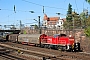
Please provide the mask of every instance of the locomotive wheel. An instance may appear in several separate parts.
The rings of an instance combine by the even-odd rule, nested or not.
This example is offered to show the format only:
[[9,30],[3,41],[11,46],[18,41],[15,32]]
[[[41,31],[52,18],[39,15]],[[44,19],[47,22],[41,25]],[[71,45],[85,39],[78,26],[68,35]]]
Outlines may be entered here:
[[40,45],[39,44],[35,44],[36,47],[40,47]]
[[48,49],[51,49],[51,47],[52,46],[48,45]]
[[61,51],[61,48],[58,47],[57,49],[60,51]]
[[57,45],[56,46],[55,44],[54,49],[57,50]]
[[43,48],[44,48],[44,45],[42,43],[40,47]]
[[44,48],[47,48],[49,46],[45,45],[44,44]]
[[39,47],[37,46],[39,45],[35,44],[36,47]]
[[61,51],[61,50],[60,46],[57,46],[57,50]]

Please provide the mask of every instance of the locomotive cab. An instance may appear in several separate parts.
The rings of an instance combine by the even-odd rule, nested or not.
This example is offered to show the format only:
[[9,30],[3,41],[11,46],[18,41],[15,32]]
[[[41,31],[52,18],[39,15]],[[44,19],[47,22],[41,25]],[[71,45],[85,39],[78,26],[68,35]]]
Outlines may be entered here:
[[70,45],[71,43],[70,47],[70,51],[72,51],[76,52],[80,51],[80,43],[79,42],[75,42],[75,38],[70,35],[69,37]]
[[80,48],[80,43],[78,42],[76,43],[74,43],[74,47],[73,51],[77,52],[81,51]]

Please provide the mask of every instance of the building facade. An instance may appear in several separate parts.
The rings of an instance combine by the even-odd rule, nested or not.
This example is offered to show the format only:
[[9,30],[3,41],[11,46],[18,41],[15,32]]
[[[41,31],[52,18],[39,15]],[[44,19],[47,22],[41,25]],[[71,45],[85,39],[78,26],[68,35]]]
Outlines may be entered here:
[[63,19],[60,19],[60,17],[49,17],[45,14],[44,13],[43,25],[44,27],[51,28],[55,28],[53,29],[57,28],[55,29],[61,29],[59,30],[63,29],[63,23],[64,23]]

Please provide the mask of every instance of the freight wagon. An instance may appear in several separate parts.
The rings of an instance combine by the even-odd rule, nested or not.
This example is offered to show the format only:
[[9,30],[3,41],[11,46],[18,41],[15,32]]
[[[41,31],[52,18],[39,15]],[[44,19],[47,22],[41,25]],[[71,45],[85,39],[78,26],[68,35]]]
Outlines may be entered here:
[[19,34],[10,34],[6,36],[6,39],[11,42],[18,42],[18,38]]
[[[29,45],[33,45],[45,48],[52,48],[60,50],[71,51],[80,51],[80,43],[79,42],[75,42],[75,41],[74,37],[70,36],[71,37],[64,35],[66,34],[56,34],[53,36],[49,36],[45,34],[21,34],[17,35],[19,34],[15,35],[11,34],[13,35],[9,35],[8,38],[8,40],[12,40],[17,42],[20,43]],[[11,38],[9,37],[14,36]]]
[[40,42],[39,38],[41,34],[20,34],[18,37],[18,42],[21,42],[22,44],[35,45],[36,46],[40,44]]

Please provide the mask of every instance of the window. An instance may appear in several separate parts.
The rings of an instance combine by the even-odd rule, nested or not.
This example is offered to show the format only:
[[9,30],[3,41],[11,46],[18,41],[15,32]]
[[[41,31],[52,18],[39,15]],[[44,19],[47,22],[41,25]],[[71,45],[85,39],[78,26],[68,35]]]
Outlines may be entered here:
[[62,22],[61,23],[62,25]]

